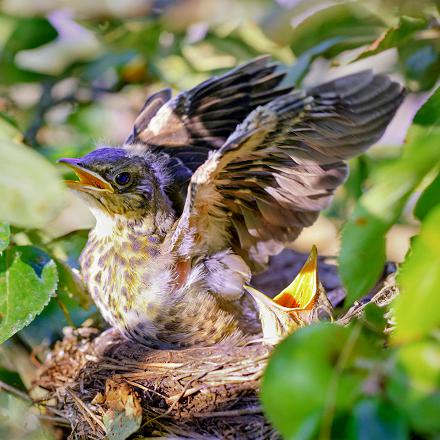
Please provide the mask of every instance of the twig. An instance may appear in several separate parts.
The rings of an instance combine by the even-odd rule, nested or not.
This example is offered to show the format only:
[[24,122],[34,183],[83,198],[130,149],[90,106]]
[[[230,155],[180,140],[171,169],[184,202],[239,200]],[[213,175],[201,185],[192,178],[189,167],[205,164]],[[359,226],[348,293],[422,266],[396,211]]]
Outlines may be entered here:
[[74,322],[71,317],[70,313],[66,306],[60,299],[58,296],[55,296],[55,300],[60,308],[67,322],[68,326],[74,328],[72,329],[76,329],[77,328]]
[[7,392],[16,396],[26,401],[26,402],[33,403],[31,398],[25,393],[10,385],[2,381],[0,381],[0,389],[2,389]]
[[[88,408],[87,407],[81,399],[77,397],[73,391],[68,387],[66,387],[66,390],[74,400],[81,412],[88,418],[87,416],[91,417],[93,421],[95,421],[101,429],[106,433],[106,429],[102,421],[100,421],[92,411]],[[94,431],[96,430],[92,423],[89,423],[92,428]]]
[[151,392],[159,396],[164,399],[168,398],[164,395],[154,390],[143,385],[137,383],[133,381],[127,380],[126,381],[127,383],[133,386],[148,392]]
[[51,416],[40,414],[39,413],[38,418],[41,420],[49,421],[55,423],[59,426],[68,427],[70,428],[71,427],[70,422],[66,419],[62,417]]
[[201,418],[222,417],[234,417],[246,415],[259,414],[263,412],[260,406],[255,407],[224,411],[213,412],[209,412],[196,414],[191,414],[191,417]]
[[187,389],[183,394],[181,393],[171,396],[166,399],[167,401],[168,402],[173,403],[176,401],[189,396],[196,393],[200,391],[206,387],[200,386],[199,387],[191,388]]

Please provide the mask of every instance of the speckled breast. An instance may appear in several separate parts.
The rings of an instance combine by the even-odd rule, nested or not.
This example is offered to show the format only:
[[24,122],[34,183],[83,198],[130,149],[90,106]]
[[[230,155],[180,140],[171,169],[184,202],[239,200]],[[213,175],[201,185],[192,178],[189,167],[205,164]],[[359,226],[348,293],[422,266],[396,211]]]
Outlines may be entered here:
[[163,301],[163,295],[158,295],[167,289],[171,281],[171,274],[170,265],[167,257],[162,255],[160,237],[153,235],[136,235],[131,233],[101,237],[92,231],[89,236],[89,240],[80,258],[81,267],[84,280],[91,295],[103,317],[108,323],[117,328],[127,335],[138,339],[138,334],[133,335],[134,331],[146,338],[155,338],[156,330],[155,321]]
[[233,313],[223,309],[205,282],[206,273],[203,261],[191,267],[186,275],[179,278],[179,263],[164,247],[164,238],[141,231],[133,232],[131,228],[114,227],[110,234],[104,235],[97,229],[91,231],[88,242],[80,258],[80,262],[84,280],[93,299],[105,320],[128,337],[148,346],[156,348],[174,348],[198,345],[211,345],[221,341],[235,343],[242,340],[243,334],[237,327],[237,322]]

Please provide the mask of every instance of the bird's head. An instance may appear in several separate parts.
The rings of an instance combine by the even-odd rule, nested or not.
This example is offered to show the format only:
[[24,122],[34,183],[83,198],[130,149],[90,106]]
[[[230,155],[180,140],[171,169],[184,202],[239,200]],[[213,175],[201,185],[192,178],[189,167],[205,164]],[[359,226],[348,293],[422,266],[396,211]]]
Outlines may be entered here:
[[66,184],[71,188],[81,193],[91,208],[101,210],[111,215],[122,215],[131,217],[142,216],[151,211],[158,208],[157,203],[162,199],[163,182],[160,181],[160,175],[146,155],[135,155],[131,152],[118,148],[100,148],[78,159],[68,158],[60,159],[59,162],[68,166],[75,172],[80,180],[67,180]]

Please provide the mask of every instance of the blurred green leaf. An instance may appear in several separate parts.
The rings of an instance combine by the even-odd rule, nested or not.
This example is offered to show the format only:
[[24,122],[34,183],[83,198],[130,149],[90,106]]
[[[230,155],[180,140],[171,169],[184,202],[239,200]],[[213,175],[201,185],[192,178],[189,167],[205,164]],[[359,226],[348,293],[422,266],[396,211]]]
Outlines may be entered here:
[[346,411],[350,411],[356,399],[360,395],[362,382],[365,377],[365,372],[355,368],[357,357],[372,357],[371,348],[359,333],[360,327],[349,328],[327,323],[321,323],[300,329],[285,340],[274,350],[263,379],[261,397],[264,409],[269,419],[280,432],[285,439],[315,439],[321,425],[332,422],[334,409],[337,414]]
[[31,49],[38,47],[51,41],[57,37],[57,33],[49,21],[43,18],[24,18],[18,19],[15,29],[12,33],[0,52],[0,82],[6,84],[12,84],[22,82],[31,82],[40,81],[47,76],[17,68],[15,62],[15,57],[18,52],[22,50]]
[[[79,306],[77,301],[71,299],[59,289],[56,298],[52,298],[49,303],[44,309],[29,325],[22,329],[19,333],[20,338],[24,341],[31,347],[37,347],[43,344],[52,344],[63,337],[63,329],[67,326],[79,327],[82,323],[96,314],[96,308],[93,306],[86,310]],[[65,311],[60,306],[60,302],[65,306]],[[67,309],[68,316],[64,313]],[[94,325],[97,325],[95,320]]]
[[419,220],[423,221],[424,219],[434,207],[440,204],[440,173],[431,183],[424,191],[421,195],[416,205],[414,210],[414,214]]
[[[409,142],[406,146],[402,157],[382,167],[371,176],[372,188],[360,198],[350,219],[345,225],[342,232],[342,245],[339,259],[341,277],[347,289],[347,297],[346,304],[350,305],[373,287],[382,272],[385,261],[385,234],[399,218],[408,200],[412,193],[422,180],[440,162],[440,150],[437,146],[440,142],[440,132],[434,125],[426,126],[420,125],[419,121],[425,122],[423,106],[416,117],[408,135]],[[440,91],[438,88],[425,105],[432,106],[432,101],[437,102]],[[435,122],[440,120],[440,111],[436,110]]]
[[101,76],[108,70],[112,68],[119,68],[127,63],[133,59],[136,55],[136,51],[129,51],[121,53],[106,53],[87,65],[84,70],[83,75],[84,78],[89,81],[92,81]]
[[347,190],[348,195],[356,200],[360,198],[363,193],[365,181],[369,175],[371,166],[369,159],[367,155],[362,155],[356,158],[355,158],[350,161],[350,173],[348,178],[343,187]]
[[84,284],[83,283],[79,273],[74,272],[70,266],[64,262],[60,260],[55,260],[59,277],[59,282],[58,291],[63,293],[76,302],[85,309],[89,308],[91,304],[91,299]]
[[[387,325],[387,321],[384,316],[384,312],[383,308],[379,307],[379,306],[373,303],[368,303],[364,310],[364,314],[362,318],[362,322],[364,322],[365,330],[369,330],[379,335],[383,335]],[[382,341],[379,342],[382,343]]]
[[50,251],[56,258],[61,260],[66,263],[71,267],[79,269],[79,264],[78,259],[86,243],[87,243],[89,231],[87,230],[78,230],[57,238],[46,245]]
[[10,385],[19,390],[25,391],[26,389],[21,379],[19,374],[17,372],[13,371],[3,368],[0,367],[0,381],[4,382]]
[[302,54],[323,43],[322,42],[337,38],[340,39],[338,43],[330,46],[325,53],[325,57],[332,57],[345,50],[352,49],[372,42],[382,32],[384,25],[382,21],[376,16],[371,13],[359,3],[340,3],[320,10],[304,20],[296,26],[293,30],[290,42],[293,51],[297,56]]
[[122,51],[127,50],[131,51],[135,50],[140,54],[147,56],[148,58],[158,55],[160,36],[163,31],[161,23],[156,20],[151,20],[147,18],[146,20],[134,20],[130,22],[125,22],[113,27],[103,34],[103,37],[105,41],[109,46],[117,51]]
[[380,399],[375,399],[367,398],[361,401],[353,408],[353,415],[350,420],[348,435],[346,440],[408,440],[409,436],[408,427],[406,419],[401,411]]
[[29,246],[13,248],[3,253],[0,257],[0,344],[22,328],[30,323],[43,309],[47,305],[57,286],[58,278],[55,264],[47,254],[37,248]]
[[335,37],[330,39],[329,39],[322,42],[302,53],[298,58],[287,71],[286,79],[286,83],[291,84],[299,85],[304,77],[308,72],[313,61],[320,56],[324,55],[328,50],[340,43],[344,39],[341,37]]
[[440,41],[422,41],[412,41],[411,44],[404,45],[399,48],[399,58],[404,70],[405,76],[412,89],[421,90],[428,90],[435,86],[440,76]]
[[1,222],[0,223],[0,253],[6,249],[8,247],[10,238],[10,229],[9,224]]
[[0,119],[2,123],[1,126],[2,131],[5,127],[4,124],[5,122],[18,130],[18,126],[17,123],[13,117],[6,112],[4,111],[0,111]]
[[393,369],[390,373],[391,376],[387,388],[387,393],[395,405],[402,409],[405,413],[415,431],[421,434],[429,434],[434,435],[440,431],[440,419],[437,414],[440,403],[440,349],[438,343],[433,341],[423,341],[408,344],[401,347],[396,352]]
[[21,133],[16,126],[7,115],[2,113],[0,116],[0,140],[9,140],[20,141],[22,137]]
[[[431,129],[432,128],[440,128],[440,89],[437,87],[436,89],[429,98],[418,111],[413,121],[415,125]],[[409,134],[410,141],[411,139],[411,131]]]
[[380,53],[391,48],[400,47],[405,44],[408,44],[416,32],[426,28],[428,24],[427,20],[425,19],[403,16],[399,18],[399,23],[386,31],[381,35],[364,51],[357,57],[354,61]]
[[30,404],[18,398],[4,392],[0,392],[0,438],[12,440],[49,440],[54,438],[43,429],[37,416],[32,409]]
[[21,144],[3,139],[0,135],[0,220],[19,226],[36,227],[41,226],[55,216],[61,208],[63,203],[64,188],[54,167],[35,151]]
[[401,289],[401,294],[395,301],[395,318],[398,323],[391,339],[396,343],[417,340],[429,333],[440,325],[440,297],[439,293],[440,283],[440,251],[440,206],[437,206],[424,220],[420,234],[415,240],[410,253],[399,271],[398,281]]

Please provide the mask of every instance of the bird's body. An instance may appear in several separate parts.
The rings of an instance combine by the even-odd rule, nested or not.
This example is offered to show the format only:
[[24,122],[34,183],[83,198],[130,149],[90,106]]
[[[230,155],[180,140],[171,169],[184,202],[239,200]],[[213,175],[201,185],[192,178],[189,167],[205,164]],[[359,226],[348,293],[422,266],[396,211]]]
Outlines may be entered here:
[[217,283],[221,283],[220,276],[229,276],[228,283],[235,275],[237,282],[235,287],[239,293],[248,277],[234,274],[226,274],[227,269],[223,268],[221,275],[209,270],[215,263],[221,265],[224,252],[204,258],[201,254],[194,263],[185,263],[176,253],[170,252],[169,241],[173,223],[173,217],[161,217],[158,222],[153,218],[145,218],[140,222],[128,222],[123,216],[114,218],[97,214],[97,224],[90,234],[88,242],[80,258],[81,270],[88,289],[106,321],[129,337],[149,346],[164,348],[190,346],[202,343],[209,344],[220,342],[237,342],[243,338],[244,334],[240,329],[240,323],[232,307],[220,299],[212,289],[213,278],[218,277]]
[[98,149],[80,159],[64,159],[80,177],[80,182],[70,182],[71,186],[85,195],[97,220],[81,257],[82,274],[95,302],[106,320],[125,334],[149,346],[176,347],[241,341],[249,329],[245,323],[248,316],[243,301],[243,285],[249,281],[251,270],[264,265],[268,256],[279,252],[286,242],[293,241],[304,227],[311,225],[330,201],[335,190],[347,177],[345,160],[364,151],[381,136],[402,100],[403,88],[385,76],[362,72],[302,92],[280,87],[284,74],[266,58],[260,58],[171,99],[169,91],[163,91],[149,98],[136,121],[132,132],[122,147]]

